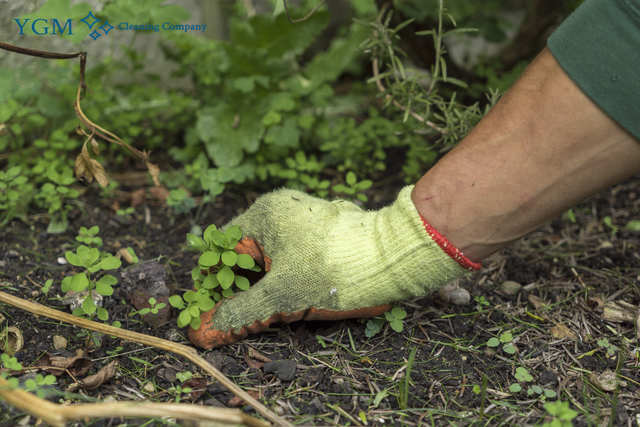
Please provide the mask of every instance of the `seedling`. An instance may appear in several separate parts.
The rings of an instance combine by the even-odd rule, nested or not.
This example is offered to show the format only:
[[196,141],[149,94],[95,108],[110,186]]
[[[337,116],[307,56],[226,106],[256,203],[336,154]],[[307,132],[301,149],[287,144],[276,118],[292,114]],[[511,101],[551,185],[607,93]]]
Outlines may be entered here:
[[80,227],[76,240],[89,246],[101,247],[103,243],[102,239],[96,235],[99,233],[99,228],[96,224],[93,227],[87,228],[83,226]]
[[572,420],[577,416],[577,412],[570,408],[568,402],[564,401],[555,401],[543,404],[545,409],[552,418],[552,421],[544,423],[542,427],[572,427]]
[[53,283],[53,281],[52,279],[48,279],[42,287],[41,289],[42,293],[46,295],[50,290]]
[[25,390],[31,392],[35,392],[36,395],[41,398],[45,398],[47,393],[46,386],[52,385],[56,383],[56,377],[50,374],[45,376],[41,374],[36,374],[35,378],[30,378],[25,381],[24,386]]
[[394,307],[389,311],[384,313],[384,317],[380,316],[370,319],[367,322],[365,330],[365,335],[370,338],[378,334],[382,329],[385,323],[388,322],[390,327],[395,331],[399,333],[403,331],[403,322],[407,314],[405,310],[400,307]]
[[612,237],[613,236],[619,231],[619,227],[614,224],[613,223],[612,219],[610,216],[606,216],[603,218],[603,222],[606,227],[610,229],[611,233]]
[[130,207],[122,209],[118,209],[116,212],[116,215],[121,216],[128,216],[134,213],[135,211],[134,207],[130,206]]
[[605,349],[608,356],[614,356],[619,350],[619,348],[615,345],[609,342],[607,338],[606,337],[597,340],[597,345],[601,348]]
[[486,343],[487,346],[493,348],[497,347],[501,344],[503,344],[502,349],[505,353],[510,354],[514,354],[517,350],[515,346],[512,342],[514,338],[510,331],[505,331],[498,337],[493,337],[489,339]]
[[261,271],[249,254],[239,254],[234,250],[243,235],[239,227],[235,226],[228,227],[225,231],[220,230],[214,225],[209,225],[205,230],[202,237],[192,233],[187,233],[187,241],[189,248],[200,252],[197,266],[192,269],[191,273],[194,289],[185,292],[182,296],[174,295],[169,298],[169,302],[172,306],[181,310],[178,319],[178,327],[184,327],[189,325],[194,329],[198,329],[200,325],[200,314],[209,310],[219,301],[234,294],[234,289],[244,291],[250,288],[250,281],[245,277],[239,274],[237,270]]
[[141,317],[148,314],[152,314],[157,315],[160,310],[167,306],[165,303],[159,302],[153,297],[150,297],[148,300],[150,307],[146,307],[139,310],[133,311],[129,313],[129,316],[135,316],[137,315]]
[[[168,389],[169,393],[173,394],[175,397],[175,403],[179,403],[183,394],[187,394],[192,391],[192,387],[184,387],[181,385],[176,385],[178,386],[173,386]],[[176,378],[182,383],[192,378],[193,374],[189,371],[180,372],[176,373]]]
[[69,251],[65,252],[65,257],[71,265],[84,268],[82,272],[67,276],[62,281],[62,291],[65,292],[71,291],[78,292],[88,291],[88,294],[80,306],[73,310],[73,314],[81,316],[85,315],[91,318],[95,315],[101,320],[106,321],[108,318],[108,312],[104,308],[96,306],[91,294],[94,291],[103,296],[109,296],[113,294],[113,290],[112,286],[117,283],[117,278],[110,274],[104,274],[98,278],[96,277],[98,272],[114,270],[121,266],[121,261],[117,258],[109,253],[103,252],[96,248],[91,248],[82,244],[75,252]]
[[478,312],[483,312],[485,307],[487,307],[491,304],[489,302],[485,297],[481,295],[482,296],[475,296],[474,299],[475,303],[476,301],[476,305],[475,307]]
[[11,370],[16,371],[22,370],[22,366],[15,356],[12,356],[7,353],[3,353],[1,354],[0,355],[0,362],[2,362],[2,366],[7,369]]
[[171,207],[176,214],[181,214],[186,213],[192,210],[196,205],[195,200],[191,197],[189,195],[187,191],[181,188],[177,189],[171,190],[167,199],[166,202],[169,207]]

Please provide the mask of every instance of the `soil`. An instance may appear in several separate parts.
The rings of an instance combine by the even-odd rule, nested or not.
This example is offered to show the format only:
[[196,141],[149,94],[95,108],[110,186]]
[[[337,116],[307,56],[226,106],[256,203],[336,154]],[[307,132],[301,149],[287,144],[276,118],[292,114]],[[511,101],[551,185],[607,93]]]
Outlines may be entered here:
[[[640,307],[640,233],[623,229],[629,221],[640,218],[640,176],[592,197],[573,209],[575,222],[561,217],[484,262],[484,270],[458,282],[472,294],[471,303],[461,306],[447,305],[434,296],[400,304],[408,313],[401,334],[386,327],[372,339],[365,336],[365,321],[299,322],[272,329],[229,346],[200,353],[236,383],[258,396],[269,408],[295,424],[310,425],[458,425],[532,425],[550,421],[542,395],[526,393],[532,384],[551,391],[577,411],[574,425],[634,425],[640,416],[640,346],[633,323],[615,323],[603,319],[603,303],[621,301]],[[115,214],[111,200],[101,199],[87,191],[72,214],[69,228],[63,235],[46,234],[47,216],[31,216],[27,222],[13,221],[2,233],[0,244],[0,290],[65,311],[59,284],[72,267],[57,261],[75,246],[74,238],[80,226],[99,225],[104,249],[112,253],[131,245],[141,260],[154,260],[164,265],[172,293],[189,288],[191,270],[197,259],[194,253],[185,250],[185,236],[192,226],[192,215],[173,215],[169,209],[149,201],[138,206],[128,219]],[[0,327],[15,326],[24,333],[24,347],[16,356],[24,366],[33,366],[48,355],[70,355],[80,348],[88,353],[91,374],[113,360],[118,360],[118,371],[112,379],[94,390],[75,389],[72,394],[50,396],[54,402],[88,402],[105,399],[175,401],[170,387],[179,384],[175,373],[188,370],[203,378],[201,395],[185,394],[180,400],[221,407],[233,405],[233,394],[186,361],[164,352],[105,336],[94,336],[76,327],[41,318],[0,303],[0,313],[6,318]],[[164,326],[151,327],[128,315],[133,309],[118,285],[113,296],[104,300],[111,319],[120,321],[123,328],[187,343],[186,331],[176,327],[176,313]],[[256,195],[226,193],[205,211],[198,225],[222,224],[247,207]],[[35,424],[34,419],[0,402],[0,425]],[[507,331],[512,332],[513,355],[500,348],[509,340],[494,348],[486,345],[489,339]],[[618,385],[613,391],[602,390],[596,377],[607,370],[617,373]],[[143,425],[147,420],[102,419],[73,425]],[[57,377],[56,389],[62,393],[76,381],[68,374]],[[515,295],[505,295],[501,285],[509,279],[523,286]],[[517,367],[525,367],[533,379],[519,382],[514,376]],[[53,336],[66,337],[66,349],[54,350]],[[39,291],[48,278],[55,282],[48,296]],[[603,220],[608,216],[619,229],[615,233]],[[524,391],[513,393],[509,387],[518,381]],[[280,362],[282,366],[262,366],[267,359]],[[398,189],[384,189],[377,202]],[[250,407],[242,410],[255,415]]]

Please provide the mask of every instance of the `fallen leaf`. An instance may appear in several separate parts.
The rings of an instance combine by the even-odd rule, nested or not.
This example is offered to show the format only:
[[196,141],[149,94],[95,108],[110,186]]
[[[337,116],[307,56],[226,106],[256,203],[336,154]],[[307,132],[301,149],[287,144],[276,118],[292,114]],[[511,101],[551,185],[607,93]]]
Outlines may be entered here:
[[609,302],[605,303],[602,316],[604,320],[615,323],[633,323],[636,317],[636,313],[638,309],[633,305],[624,301],[620,300],[615,302]]
[[564,339],[577,340],[577,335],[572,331],[563,323],[558,323],[550,329],[551,334],[554,338],[559,339]]
[[193,402],[197,401],[204,393],[206,391],[207,381],[204,377],[199,377],[197,378],[192,378],[182,383],[182,387],[188,387],[193,390],[188,394],[189,401]]
[[528,297],[528,301],[533,305],[536,310],[545,309],[546,309],[547,305],[545,301],[536,295],[530,294]]
[[82,385],[85,389],[90,390],[95,389],[99,387],[104,383],[110,380],[115,375],[117,367],[117,361],[113,360],[108,364],[102,367],[96,374],[90,375],[81,380]]
[[618,385],[623,385],[622,382],[617,379],[616,373],[610,370],[606,370],[598,375],[594,372],[591,373],[589,377],[592,382],[601,389],[605,391],[614,391]]
[[95,179],[102,188],[106,187],[108,185],[109,181],[102,165],[96,160],[90,157],[87,147],[87,141],[83,145],[81,152],[76,158],[75,163],[75,174],[80,179],[84,179],[90,183]]
[[8,354],[8,355],[12,356],[18,352],[23,348],[24,342],[23,336],[21,330],[14,326],[9,326],[3,330],[0,336],[0,342],[2,350]]
[[46,371],[56,376],[63,375],[67,369],[74,377],[82,376],[89,370],[92,365],[92,363],[90,359],[86,357],[86,351],[77,348],[75,356],[52,356],[47,353],[41,358],[38,364],[41,367]]
[[[234,396],[227,402],[227,406],[230,407],[238,407],[242,406],[246,404],[244,400],[238,396]],[[259,392],[254,390],[246,390],[248,394],[256,399],[259,399]]]

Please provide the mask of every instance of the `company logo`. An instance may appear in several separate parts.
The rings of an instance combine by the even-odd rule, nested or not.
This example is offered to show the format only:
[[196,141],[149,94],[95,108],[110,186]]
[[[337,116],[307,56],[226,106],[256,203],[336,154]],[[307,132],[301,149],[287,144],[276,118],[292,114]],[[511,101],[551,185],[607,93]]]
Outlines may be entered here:
[[[104,22],[94,16],[91,10],[85,17],[78,21],[88,27],[89,35],[93,40],[108,35],[111,30],[145,32],[172,31],[179,31],[186,32],[195,31],[202,32],[206,31],[207,25],[183,24],[174,24],[169,22],[165,22],[161,24],[131,24],[128,22],[121,22],[115,27],[106,20]],[[25,31],[30,29],[33,34],[38,36],[55,35],[73,35],[73,20],[69,18],[62,23],[61,20],[54,18],[38,18],[34,19],[28,18],[13,18],[18,27],[18,35],[25,35]]]

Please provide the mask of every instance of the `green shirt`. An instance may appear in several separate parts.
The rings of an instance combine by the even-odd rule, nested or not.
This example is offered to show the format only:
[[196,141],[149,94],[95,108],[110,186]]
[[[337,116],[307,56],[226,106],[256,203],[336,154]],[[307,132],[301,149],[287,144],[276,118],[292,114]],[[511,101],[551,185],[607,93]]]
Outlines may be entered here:
[[574,82],[608,115],[638,139],[640,139],[640,0],[586,0],[562,24],[551,36],[548,41],[548,46],[553,55]]

